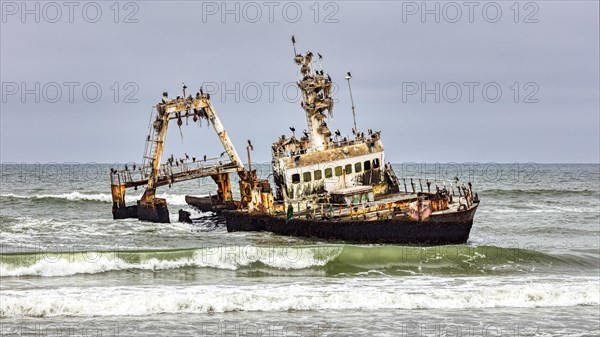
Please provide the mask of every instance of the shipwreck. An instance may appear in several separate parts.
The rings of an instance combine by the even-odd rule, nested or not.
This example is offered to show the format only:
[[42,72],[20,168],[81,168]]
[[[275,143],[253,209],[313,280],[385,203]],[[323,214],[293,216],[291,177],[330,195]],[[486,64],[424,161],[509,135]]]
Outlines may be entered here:
[[[297,54],[295,40],[292,36],[294,51],[293,61],[299,69],[300,78],[297,83],[302,95],[301,107],[306,117],[307,125],[301,136],[296,138],[295,128],[290,128],[292,135],[279,137],[271,147],[272,181],[258,178],[249,161],[252,144],[248,141],[248,168],[245,167],[222,124],[208,95],[200,90],[193,96],[187,94],[184,84],[183,95],[171,100],[166,92],[154,109],[153,122],[147,137],[145,153],[141,167],[110,170],[114,219],[130,218],[158,222],[170,222],[166,200],[155,197],[157,187],[210,176],[216,185],[216,194],[206,197],[186,196],[187,203],[203,211],[211,211],[225,218],[227,231],[268,231],[282,235],[366,243],[443,244],[465,243],[468,239],[479,201],[471,183],[464,184],[456,178],[451,180],[428,179],[423,177],[397,177],[391,165],[386,161],[381,132],[370,129],[362,131],[356,125],[355,110],[350,83],[352,76],[349,71],[346,77],[352,102],[353,129],[352,136],[343,136],[339,130],[331,131],[327,122],[333,115],[332,78],[322,70],[322,63],[318,70],[314,63],[321,63],[322,55],[309,52]],[[204,158],[168,159],[162,164],[163,151],[169,122],[174,120],[181,127],[183,119],[197,121],[208,120],[219,138],[229,161]],[[125,205],[125,190],[145,185],[145,191],[136,205]],[[233,198],[230,174],[237,174],[239,178],[239,197]],[[189,213],[179,210],[180,221],[191,221]]]

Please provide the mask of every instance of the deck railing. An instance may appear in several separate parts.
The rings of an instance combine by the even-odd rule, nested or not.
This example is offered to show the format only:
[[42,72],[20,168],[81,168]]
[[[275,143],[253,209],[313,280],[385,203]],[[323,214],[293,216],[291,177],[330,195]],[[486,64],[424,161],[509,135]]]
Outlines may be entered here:
[[[352,145],[365,143],[371,140],[374,141],[379,140],[379,137],[373,138],[369,136],[363,137],[357,137],[352,139],[340,140],[335,140],[329,143],[328,148],[338,148]],[[291,157],[300,154],[304,154],[308,153],[324,151],[326,147],[322,146],[318,146],[320,147],[308,148],[292,152],[273,151],[272,154],[274,158]]]
[[[205,175],[206,176],[213,174],[221,169],[230,169],[230,164],[228,158],[218,157],[197,160],[189,159],[183,159],[172,162],[168,162],[160,165],[158,175],[158,179],[167,179],[174,176],[181,177],[187,174],[191,176],[197,177]],[[111,175],[111,185],[117,185],[125,184],[126,185],[137,186],[145,184],[150,176],[153,166],[147,165],[140,167],[127,167],[127,169],[121,169],[114,171]]]

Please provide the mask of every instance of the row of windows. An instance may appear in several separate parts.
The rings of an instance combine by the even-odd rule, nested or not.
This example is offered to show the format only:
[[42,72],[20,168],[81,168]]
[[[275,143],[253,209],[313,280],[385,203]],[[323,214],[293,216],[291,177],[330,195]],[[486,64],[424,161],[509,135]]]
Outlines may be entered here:
[[[372,168],[376,169],[380,167],[380,163],[378,158],[372,160],[372,162],[367,160],[362,163],[360,162],[353,164],[355,165],[350,164],[344,165],[346,167],[338,166],[333,169],[331,168],[327,168],[324,170],[325,178],[331,178],[335,174],[336,177],[342,176],[345,170],[345,174],[351,174],[353,171],[353,167],[355,173],[359,173],[363,171],[368,171]],[[323,178],[323,174],[322,170],[316,170],[311,173],[310,171],[302,173],[302,182],[309,182],[313,180],[320,180]],[[292,183],[296,184],[300,182],[300,174],[292,174]]]

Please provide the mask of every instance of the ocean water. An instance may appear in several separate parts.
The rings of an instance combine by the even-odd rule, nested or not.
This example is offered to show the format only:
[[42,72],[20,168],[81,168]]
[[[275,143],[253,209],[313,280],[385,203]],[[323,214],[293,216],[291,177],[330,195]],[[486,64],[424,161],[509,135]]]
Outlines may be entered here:
[[[194,211],[184,203],[185,194],[205,195],[214,191],[212,180],[204,179],[158,190],[168,200],[172,224],[155,224],[133,220],[112,220],[108,170],[117,164],[2,165],[0,228],[0,335],[16,336],[600,336],[600,164],[394,164],[397,176],[448,178],[459,177],[463,182],[472,181],[481,201],[468,244],[428,247],[384,245],[366,245],[284,237],[266,233],[227,233],[224,222],[213,214]],[[176,223],[178,209],[190,210],[197,219],[193,224]],[[132,203],[141,195],[142,190],[128,192],[127,200]],[[270,173],[267,166],[254,165],[265,178]]]

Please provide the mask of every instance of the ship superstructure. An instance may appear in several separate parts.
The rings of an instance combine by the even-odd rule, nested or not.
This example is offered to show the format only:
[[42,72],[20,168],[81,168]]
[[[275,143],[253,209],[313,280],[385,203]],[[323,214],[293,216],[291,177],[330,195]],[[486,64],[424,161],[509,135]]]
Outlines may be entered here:
[[[354,127],[352,131],[353,137],[344,137],[337,129],[333,134],[327,122],[333,115],[334,100],[332,96],[332,78],[321,69],[316,70],[314,54],[309,51],[304,54],[295,54],[294,62],[300,69],[301,78],[297,83],[302,95],[301,106],[305,113],[307,122],[307,128],[298,140],[294,131],[290,139],[283,135],[272,145],[272,161],[274,180],[277,188],[276,200],[281,201],[325,196],[329,193],[339,190],[357,186],[372,185],[376,196],[399,190],[397,180],[391,169],[385,162],[384,149],[379,131],[375,132],[370,129],[365,133]],[[295,51],[295,39],[292,39]],[[317,54],[318,58],[322,58],[321,54]]]

